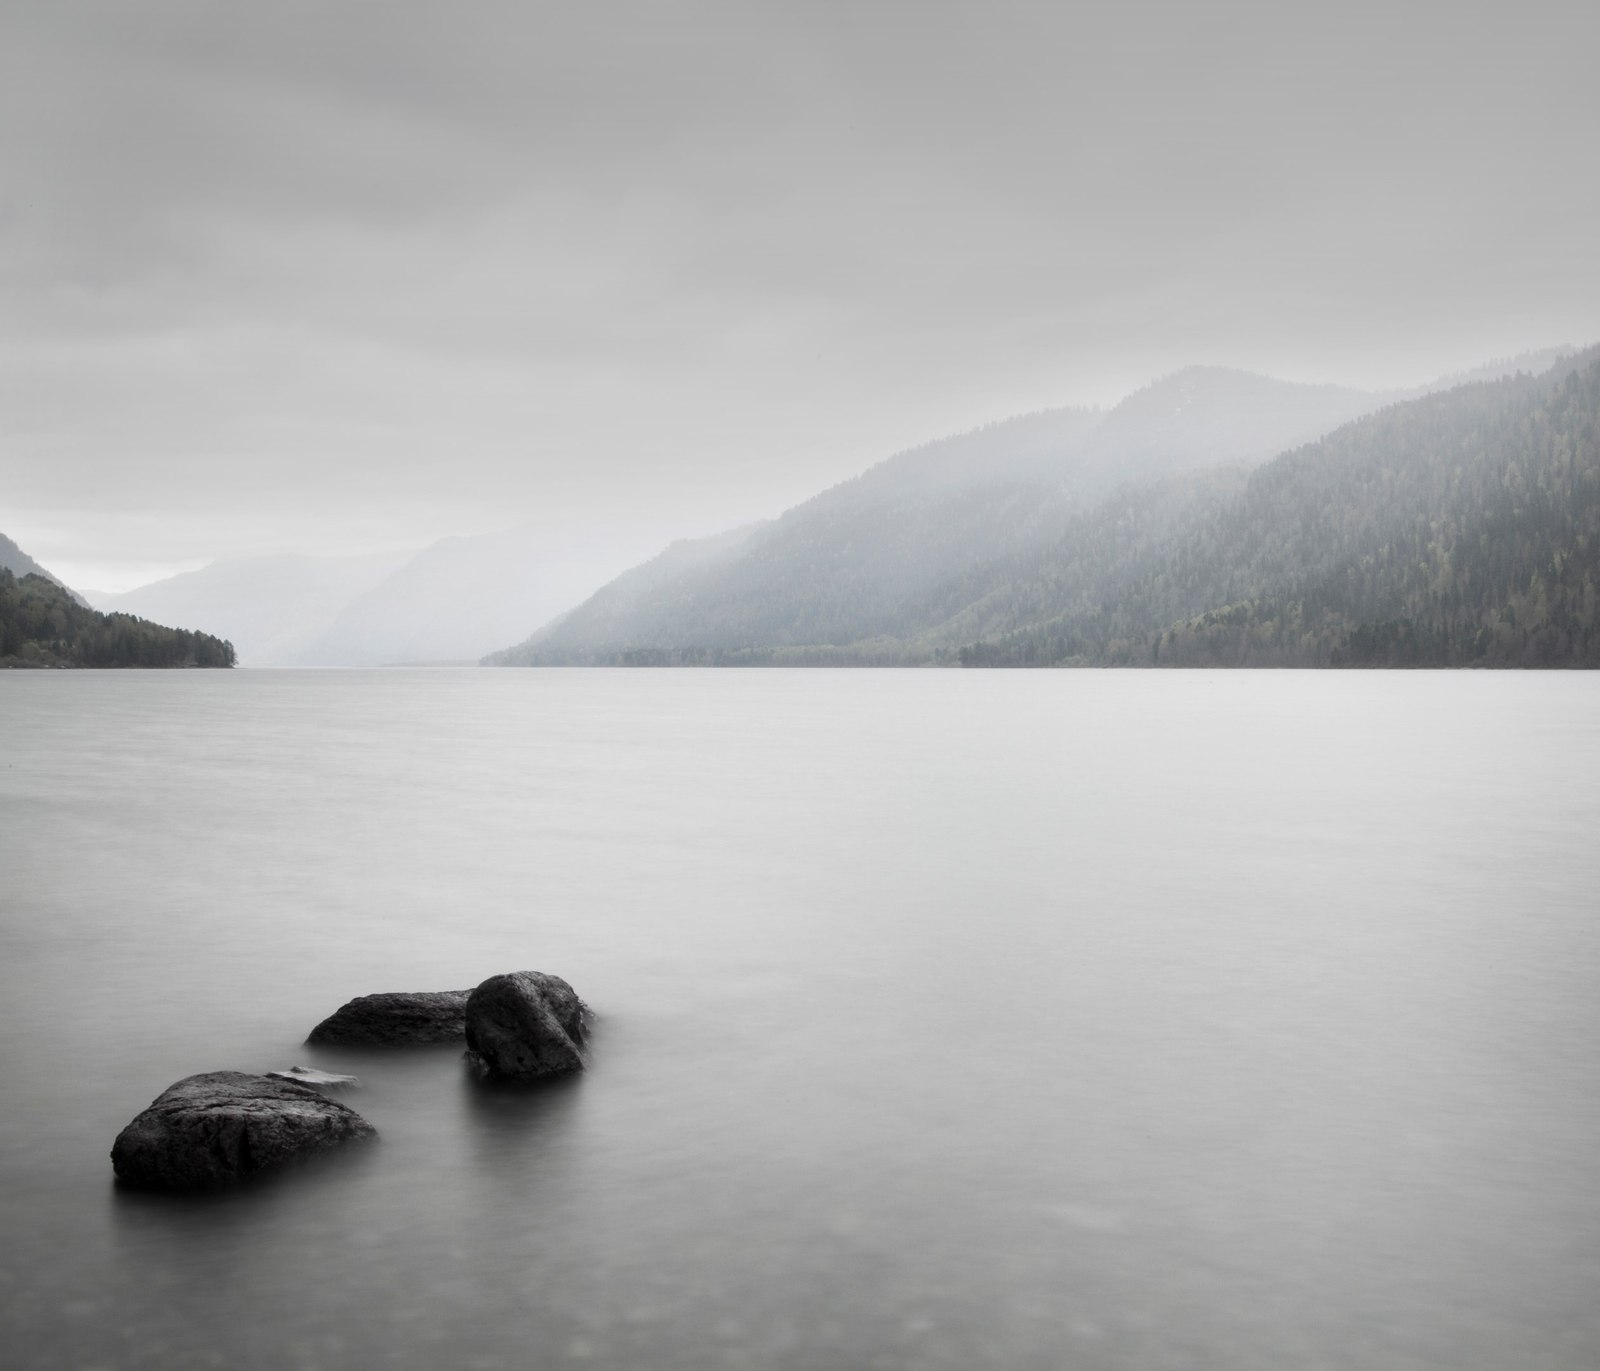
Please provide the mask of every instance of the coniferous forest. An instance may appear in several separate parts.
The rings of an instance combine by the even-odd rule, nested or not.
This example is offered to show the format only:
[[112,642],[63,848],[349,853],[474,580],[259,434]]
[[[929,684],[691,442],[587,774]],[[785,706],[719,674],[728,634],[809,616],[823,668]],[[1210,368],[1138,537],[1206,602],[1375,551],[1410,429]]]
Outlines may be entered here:
[[1600,666],[1600,349],[1590,349],[1541,372],[1465,384],[1380,407],[1291,450],[1249,461],[1157,464],[1145,456],[1119,484],[1081,438],[1056,429],[1057,459],[1040,450],[1003,472],[970,467],[918,483],[914,452],[702,555],[687,547],[622,577],[521,646],[489,659],[498,664],[959,664],[967,666]]
[[18,667],[164,668],[181,667],[233,667],[236,658],[232,645],[211,635],[163,626],[125,614],[101,614],[78,603],[64,587],[36,573],[19,576],[0,568],[0,666]]
[[[963,650],[965,665],[1093,663],[1192,666],[1600,666],[1600,360],[1593,357],[1550,378],[1521,377],[1472,386],[1388,408],[1256,470],[1230,498],[1216,500],[1143,551],[1127,544],[1126,565],[1108,582],[1105,565],[1050,587],[1056,614]],[[1065,565],[1071,534],[1015,578],[1047,577]],[[1134,510],[1107,510],[1128,529],[1138,526]]]

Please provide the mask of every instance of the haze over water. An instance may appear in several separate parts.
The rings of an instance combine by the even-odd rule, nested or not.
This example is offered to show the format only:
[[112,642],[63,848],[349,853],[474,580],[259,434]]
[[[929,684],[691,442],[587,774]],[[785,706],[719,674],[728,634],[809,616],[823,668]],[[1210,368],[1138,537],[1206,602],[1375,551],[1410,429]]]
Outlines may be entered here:
[[[1600,1363],[1600,927],[1600,680],[1576,673],[391,672],[7,673],[0,681],[0,1201],[0,1359],[9,1367],[1108,1368],[1585,1368]],[[381,1141],[228,1195],[183,1200],[116,1189],[106,1154],[118,1128],[182,1075],[299,1063],[359,1073],[366,1086],[346,1098],[379,1128]],[[588,1073],[536,1091],[483,1088],[449,1047],[378,1053],[300,1045],[312,1025],[354,994],[461,987],[521,967],[564,975],[599,1012]]]

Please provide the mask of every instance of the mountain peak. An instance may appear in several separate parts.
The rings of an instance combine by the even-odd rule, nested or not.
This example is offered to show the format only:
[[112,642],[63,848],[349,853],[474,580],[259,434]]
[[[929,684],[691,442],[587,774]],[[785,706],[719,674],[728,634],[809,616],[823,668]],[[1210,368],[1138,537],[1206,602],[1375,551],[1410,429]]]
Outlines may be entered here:
[[1353,403],[1373,404],[1377,398],[1371,393],[1336,385],[1287,381],[1236,368],[1213,365],[1191,365],[1158,379],[1127,396],[1109,412],[1108,423],[1129,417],[1146,419],[1157,416],[1185,414],[1197,409],[1237,411],[1239,407],[1284,409],[1291,404],[1302,410],[1309,401],[1315,407],[1319,396],[1338,409]]
[[1339,386],[1285,381],[1234,368],[1198,365],[1172,373],[1131,394],[1111,410],[1092,441],[1100,466],[1124,480],[1210,466],[1258,462],[1321,436],[1384,403],[1385,395]]

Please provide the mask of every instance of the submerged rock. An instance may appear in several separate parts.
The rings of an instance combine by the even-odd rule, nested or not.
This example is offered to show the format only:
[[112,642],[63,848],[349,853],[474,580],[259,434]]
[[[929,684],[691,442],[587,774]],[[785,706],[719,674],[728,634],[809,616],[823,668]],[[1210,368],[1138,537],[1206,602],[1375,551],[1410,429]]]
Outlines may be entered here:
[[512,1079],[530,1079],[583,1069],[580,1047],[584,1034],[584,1005],[570,985],[560,977],[533,971],[521,971],[492,976],[473,990],[467,1002],[465,1035],[470,1054],[488,1075]]
[[464,1037],[465,1013],[469,990],[440,992],[399,992],[365,995],[349,1001],[311,1030],[307,1043],[358,1045],[406,1044],[460,1041]]
[[205,1189],[237,1183],[260,1171],[355,1139],[375,1137],[376,1129],[355,1111],[303,1084],[239,1072],[227,1071],[193,1075],[172,1085],[120,1132],[110,1153],[118,1178],[136,1185],[175,1190]]
[[266,1073],[269,1078],[287,1080],[319,1088],[358,1088],[361,1083],[358,1077],[352,1075],[327,1072],[313,1068],[297,1065],[282,1071],[270,1071]]

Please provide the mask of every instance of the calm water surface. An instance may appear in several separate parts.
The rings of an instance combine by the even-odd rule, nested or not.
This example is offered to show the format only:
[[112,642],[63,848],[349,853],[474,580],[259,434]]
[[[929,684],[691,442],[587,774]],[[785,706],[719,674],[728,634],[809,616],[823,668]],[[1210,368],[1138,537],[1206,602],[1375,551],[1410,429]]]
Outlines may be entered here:
[[[0,673],[0,1362],[9,1368],[848,1368],[1589,1369],[1600,1354],[1600,676],[1508,674],[461,671],[366,673]],[[199,1070],[280,1068],[299,1062],[363,1076],[356,1104],[382,1141],[225,1196],[184,1200],[118,1190],[106,1155],[115,1132],[171,1082]],[[600,1013],[589,1073],[543,1090],[483,1089],[450,1047],[379,1053],[302,1046],[307,1029],[353,994],[462,987],[519,967],[563,974]]]

